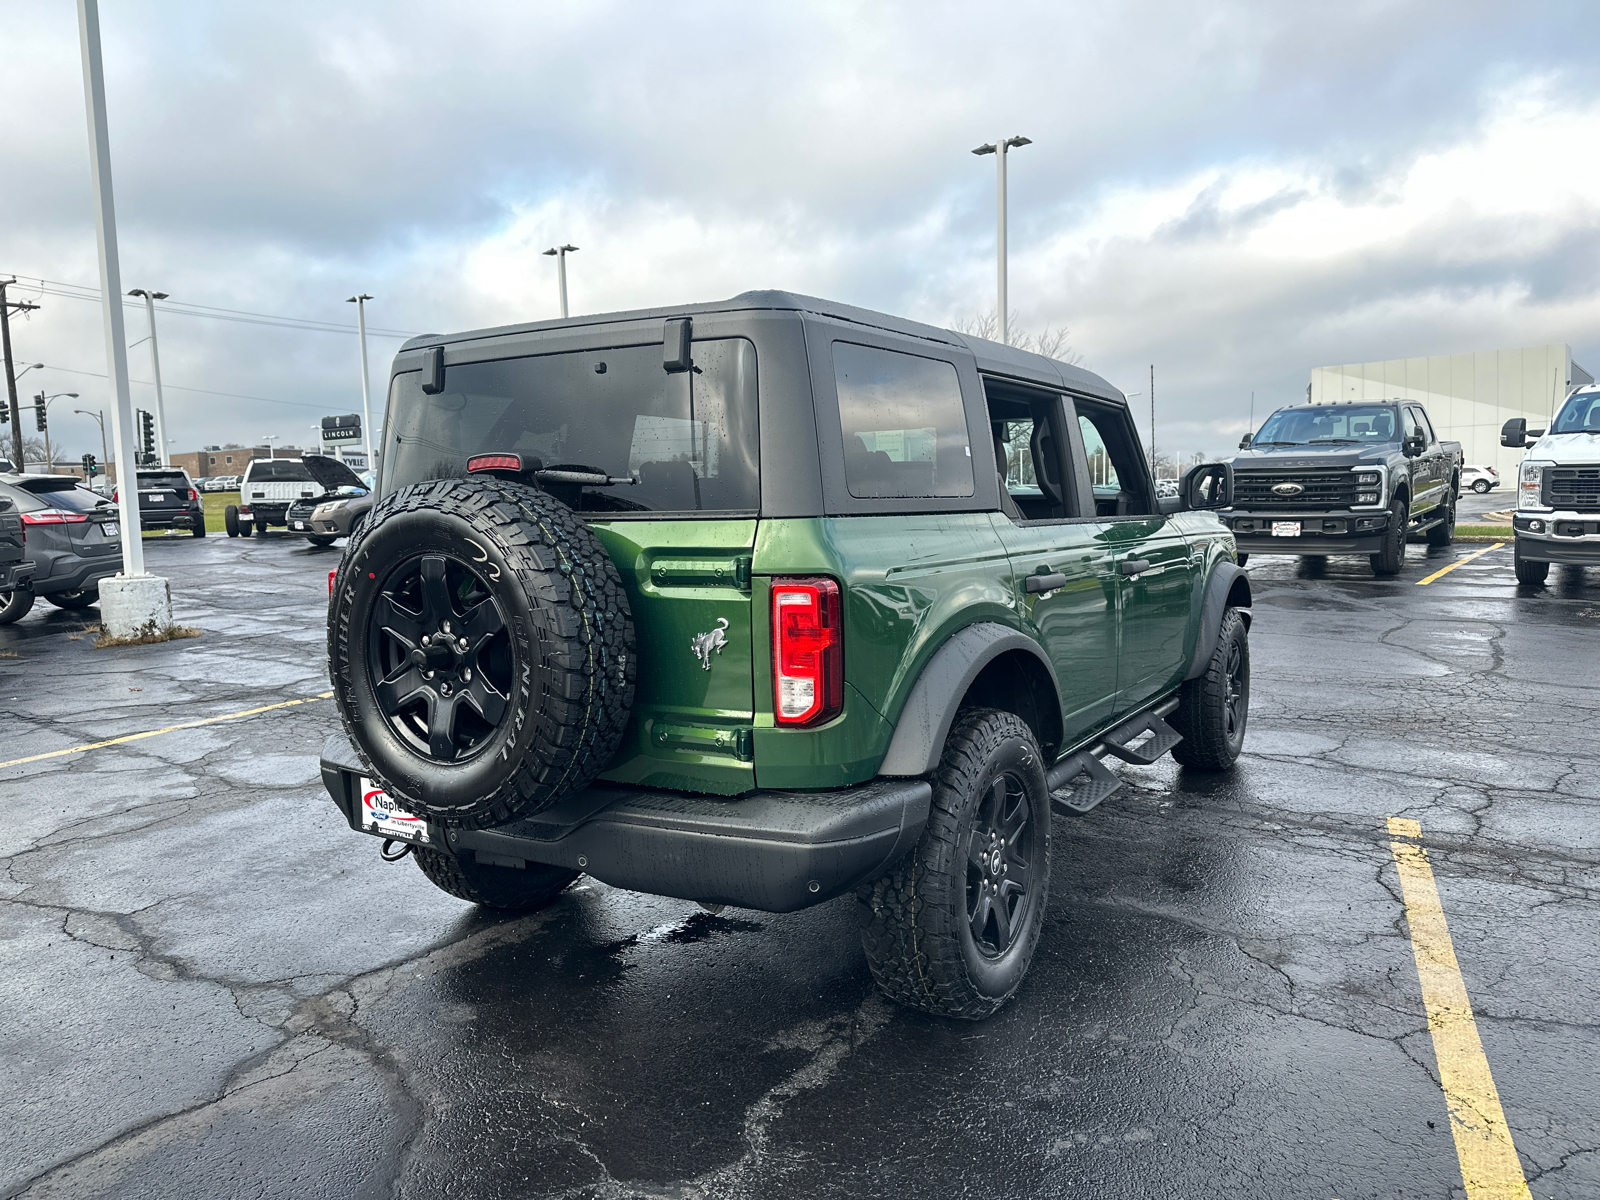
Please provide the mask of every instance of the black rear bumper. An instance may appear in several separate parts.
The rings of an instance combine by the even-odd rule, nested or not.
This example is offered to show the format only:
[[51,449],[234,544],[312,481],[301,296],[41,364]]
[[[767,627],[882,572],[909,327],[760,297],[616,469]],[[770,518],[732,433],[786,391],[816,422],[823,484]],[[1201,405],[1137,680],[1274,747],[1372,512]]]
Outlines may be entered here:
[[166,511],[145,509],[141,511],[140,525],[142,530],[151,530],[175,528],[191,529],[204,524],[204,510],[186,509]]
[[[732,799],[599,783],[558,807],[499,828],[478,831],[429,829],[431,843],[496,865],[519,866],[532,861],[580,870],[612,886],[651,894],[784,913],[827,901],[876,876],[911,849],[927,821],[933,788],[924,778],[880,778],[847,790],[813,793],[764,791]],[[362,831],[357,790],[363,770],[344,736],[332,735],[323,750],[323,782],[353,830]]]

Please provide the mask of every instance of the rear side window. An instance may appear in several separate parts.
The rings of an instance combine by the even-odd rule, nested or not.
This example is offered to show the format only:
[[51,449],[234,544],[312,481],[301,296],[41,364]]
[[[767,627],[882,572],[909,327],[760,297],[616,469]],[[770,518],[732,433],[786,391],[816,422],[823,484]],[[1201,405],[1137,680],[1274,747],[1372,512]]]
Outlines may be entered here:
[[138,485],[142,488],[186,488],[190,486],[189,480],[185,473],[178,471],[169,472],[137,472]]
[[856,498],[885,497],[900,498],[965,497],[974,494],[974,479],[966,419],[956,370],[949,362],[849,343],[834,342],[833,355],[845,454],[845,473],[849,493]]
[[631,482],[582,489],[577,498],[580,511],[615,514],[669,512],[755,512],[759,506],[759,486],[755,347],[747,338],[705,339],[692,343],[693,371],[665,372],[661,343],[452,365],[446,369],[443,393],[423,394],[418,371],[394,376],[390,404],[395,439],[382,480],[387,491],[426,479],[462,476],[469,456],[490,452],[515,452],[545,468],[583,469]]
[[[57,479],[37,479],[24,481],[17,490],[34,499],[32,503],[22,499],[18,503],[19,510],[28,511],[49,507],[85,512],[90,511],[105,503],[104,498],[87,488],[80,486],[73,479],[64,477]],[[16,492],[7,492],[11,497],[15,498]]]

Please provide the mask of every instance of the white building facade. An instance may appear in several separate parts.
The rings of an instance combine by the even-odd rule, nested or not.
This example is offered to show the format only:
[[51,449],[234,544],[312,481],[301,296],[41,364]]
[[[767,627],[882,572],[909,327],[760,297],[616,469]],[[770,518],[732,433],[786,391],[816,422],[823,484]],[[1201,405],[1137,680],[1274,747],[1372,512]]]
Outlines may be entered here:
[[1571,348],[1564,342],[1539,346],[1315,368],[1310,375],[1310,401],[1320,403],[1398,398],[1423,401],[1441,439],[1460,441],[1467,464],[1493,466],[1500,474],[1504,494],[1515,490],[1515,471],[1525,451],[1501,447],[1499,440],[1502,424],[1513,417],[1524,417],[1530,429],[1544,429],[1571,389],[1595,382],[1591,374],[1572,361]]

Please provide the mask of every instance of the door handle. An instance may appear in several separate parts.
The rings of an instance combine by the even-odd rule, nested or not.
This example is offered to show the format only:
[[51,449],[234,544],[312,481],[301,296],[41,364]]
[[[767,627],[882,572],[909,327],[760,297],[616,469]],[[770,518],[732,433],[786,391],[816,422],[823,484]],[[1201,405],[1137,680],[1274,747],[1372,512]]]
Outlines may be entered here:
[[1151,566],[1150,560],[1140,559],[1125,559],[1119,565],[1119,569],[1124,576],[1135,576],[1149,570]]
[[1025,591],[1029,594],[1035,594],[1047,592],[1063,587],[1067,581],[1066,575],[1061,573],[1052,573],[1048,574],[1037,574],[1028,576],[1025,581]]

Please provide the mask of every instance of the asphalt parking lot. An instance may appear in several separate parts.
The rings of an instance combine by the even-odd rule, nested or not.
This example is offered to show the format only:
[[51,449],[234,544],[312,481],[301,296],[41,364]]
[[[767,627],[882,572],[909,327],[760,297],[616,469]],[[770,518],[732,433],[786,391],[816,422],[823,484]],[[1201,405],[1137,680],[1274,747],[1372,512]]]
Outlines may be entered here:
[[[152,542],[149,567],[171,578],[178,618],[203,636],[158,646],[94,651],[82,615],[41,606],[0,635],[0,770],[0,1119],[0,1195],[40,1197],[749,1197],[974,1196],[1370,1198],[1463,1196],[1462,1173],[1424,1003],[1389,817],[1417,821],[1487,1064],[1533,1197],[1579,1200],[1600,1196],[1600,740],[1600,573],[1553,569],[1547,589],[1518,589],[1507,545],[1421,582],[1485,546],[1414,547],[1402,579],[1374,581],[1364,561],[1252,558],[1254,697],[1245,757],[1231,777],[1193,776],[1172,764],[1119,768],[1134,784],[1085,817],[1058,818],[1051,917],[1028,981],[1012,1005],[986,1024],[952,1024],[890,1007],[873,992],[847,899],[786,917],[641,897],[583,880],[545,913],[490,918],[434,889],[410,863],[380,862],[377,841],[348,832],[318,781],[317,754],[336,717],[323,694],[326,573],[339,554],[277,537]],[[21,759],[272,705],[288,706],[34,761]]]

